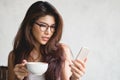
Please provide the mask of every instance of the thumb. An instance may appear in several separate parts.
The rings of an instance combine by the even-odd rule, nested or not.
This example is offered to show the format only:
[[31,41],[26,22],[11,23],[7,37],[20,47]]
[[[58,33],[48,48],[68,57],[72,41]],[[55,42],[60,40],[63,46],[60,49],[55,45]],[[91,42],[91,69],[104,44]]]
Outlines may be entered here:
[[84,61],[85,63],[87,60],[87,58],[85,58]]
[[25,65],[27,62],[28,61],[24,59],[22,64]]

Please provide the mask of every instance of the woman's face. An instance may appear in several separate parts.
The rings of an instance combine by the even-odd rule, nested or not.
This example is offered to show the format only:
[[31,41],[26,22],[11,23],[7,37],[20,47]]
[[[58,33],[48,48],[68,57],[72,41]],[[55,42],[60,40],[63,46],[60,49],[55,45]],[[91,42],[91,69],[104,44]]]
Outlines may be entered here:
[[53,16],[47,15],[43,17],[41,17],[34,23],[32,31],[33,35],[37,42],[43,45],[45,45],[51,37],[53,34],[55,30],[55,20]]

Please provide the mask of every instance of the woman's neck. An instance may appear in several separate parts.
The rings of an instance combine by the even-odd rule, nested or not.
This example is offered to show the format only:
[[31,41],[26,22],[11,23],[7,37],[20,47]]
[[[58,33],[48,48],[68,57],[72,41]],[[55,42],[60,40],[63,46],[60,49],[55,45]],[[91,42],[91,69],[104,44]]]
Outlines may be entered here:
[[36,62],[41,60],[42,58],[40,51],[40,50],[39,46],[37,46],[34,48],[33,49],[30,54],[30,61]]

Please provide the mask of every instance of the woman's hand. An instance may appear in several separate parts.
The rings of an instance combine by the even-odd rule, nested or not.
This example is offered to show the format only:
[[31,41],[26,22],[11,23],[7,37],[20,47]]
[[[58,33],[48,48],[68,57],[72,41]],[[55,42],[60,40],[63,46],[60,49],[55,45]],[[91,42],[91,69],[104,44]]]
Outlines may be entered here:
[[87,59],[83,60],[85,61],[80,60],[76,60],[72,61],[73,63],[74,64],[70,65],[72,73],[71,79],[74,80],[79,80],[85,73],[85,63]]
[[23,60],[23,63],[15,65],[14,72],[16,76],[19,80],[23,80],[25,76],[26,77],[28,74],[28,72],[26,68],[25,69],[25,65],[27,61],[25,60]]

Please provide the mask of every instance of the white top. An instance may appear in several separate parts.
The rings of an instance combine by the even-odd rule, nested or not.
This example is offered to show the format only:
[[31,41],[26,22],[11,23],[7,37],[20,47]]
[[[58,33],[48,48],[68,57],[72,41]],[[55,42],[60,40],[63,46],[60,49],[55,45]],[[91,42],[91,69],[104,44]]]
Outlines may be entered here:
[[45,80],[44,75],[39,75],[29,74],[28,79],[26,80]]

